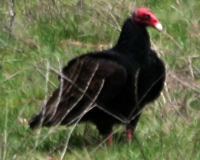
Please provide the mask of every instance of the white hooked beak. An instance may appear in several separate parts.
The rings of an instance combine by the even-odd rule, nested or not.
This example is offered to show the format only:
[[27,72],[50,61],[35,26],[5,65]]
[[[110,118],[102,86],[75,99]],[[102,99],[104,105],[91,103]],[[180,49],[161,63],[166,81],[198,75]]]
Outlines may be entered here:
[[157,23],[155,26],[155,27],[158,31],[162,31],[163,27],[162,27],[161,23]]

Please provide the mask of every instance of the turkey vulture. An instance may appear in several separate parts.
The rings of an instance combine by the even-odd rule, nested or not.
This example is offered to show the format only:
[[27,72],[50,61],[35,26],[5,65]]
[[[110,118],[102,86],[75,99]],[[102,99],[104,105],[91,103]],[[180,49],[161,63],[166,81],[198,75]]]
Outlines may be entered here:
[[75,123],[89,121],[95,124],[100,134],[104,136],[109,136],[108,141],[111,146],[112,140],[112,128],[114,124],[126,124],[127,137],[130,142],[131,139],[133,130],[134,130],[141,114],[143,107],[148,103],[156,99],[159,95],[164,85],[165,75],[165,68],[163,63],[157,55],[155,51],[151,49],[150,39],[146,27],[150,26],[160,31],[162,30],[162,26],[158,20],[152,12],[146,8],[140,8],[135,10],[131,16],[125,20],[119,39],[115,46],[110,49],[102,51],[88,53],[73,59],[63,69],[59,76],[60,84],[38,114],[31,119],[30,124],[30,128],[35,128],[39,126],[66,125],[70,125]]

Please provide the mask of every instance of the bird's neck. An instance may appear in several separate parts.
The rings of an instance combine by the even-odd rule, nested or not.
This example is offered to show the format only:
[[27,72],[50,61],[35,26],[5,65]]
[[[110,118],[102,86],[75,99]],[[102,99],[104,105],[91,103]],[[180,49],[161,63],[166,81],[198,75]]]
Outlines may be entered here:
[[117,43],[114,47],[114,51],[115,50],[122,54],[131,54],[132,56],[133,57],[139,60],[139,59],[143,59],[148,55],[148,51],[150,47],[150,42],[148,33],[145,26],[139,26],[135,23],[129,18],[125,21],[125,22],[122,28],[122,30],[119,39]]

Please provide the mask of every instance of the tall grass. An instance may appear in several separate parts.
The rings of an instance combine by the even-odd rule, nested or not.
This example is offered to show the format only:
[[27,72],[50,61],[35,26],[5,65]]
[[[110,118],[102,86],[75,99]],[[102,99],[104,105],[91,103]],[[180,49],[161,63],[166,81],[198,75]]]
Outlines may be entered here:
[[[200,83],[200,38],[200,17],[200,1],[194,0],[178,0],[174,1],[168,0],[164,1],[154,0],[149,1],[145,0],[138,1],[122,0],[112,0],[108,1],[104,0],[97,1],[87,0],[77,0],[73,1],[65,0],[55,0],[39,1],[34,0],[30,1],[15,1],[15,15],[11,32],[9,28],[10,17],[9,12],[11,8],[9,1],[0,1],[0,76],[0,110],[0,155],[1,159],[51,159],[60,159],[64,147],[71,128],[60,127],[56,127],[52,129],[42,128],[40,134],[35,131],[29,130],[27,123],[31,116],[39,110],[45,99],[45,97],[49,97],[51,93],[58,83],[57,76],[53,73],[49,72],[49,82],[45,81],[46,67],[48,63],[53,67],[59,69],[58,58],[63,66],[72,58],[90,51],[105,49],[111,47],[116,41],[120,33],[120,28],[123,22],[137,6],[148,6],[156,15],[162,23],[164,27],[164,31],[160,33],[150,28],[148,30],[151,36],[152,46],[159,54],[166,64],[167,70],[167,78],[164,91],[158,100],[146,107],[138,124],[132,144],[127,144],[124,135],[124,130],[123,126],[118,126],[114,129],[115,133],[114,146],[110,148],[103,144],[101,146],[102,138],[92,124],[81,124],[76,127],[70,139],[65,159],[79,160],[126,159],[178,159],[183,160],[196,159],[200,159],[200,154],[199,150],[200,146]],[[46,85],[48,88],[48,95],[45,91]]]

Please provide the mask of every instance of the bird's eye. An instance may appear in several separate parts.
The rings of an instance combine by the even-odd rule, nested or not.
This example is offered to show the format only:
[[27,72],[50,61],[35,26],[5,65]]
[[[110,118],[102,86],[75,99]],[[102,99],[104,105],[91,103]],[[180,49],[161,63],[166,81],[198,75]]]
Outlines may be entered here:
[[150,20],[150,15],[146,14],[143,14],[142,16],[143,20],[147,21]]

